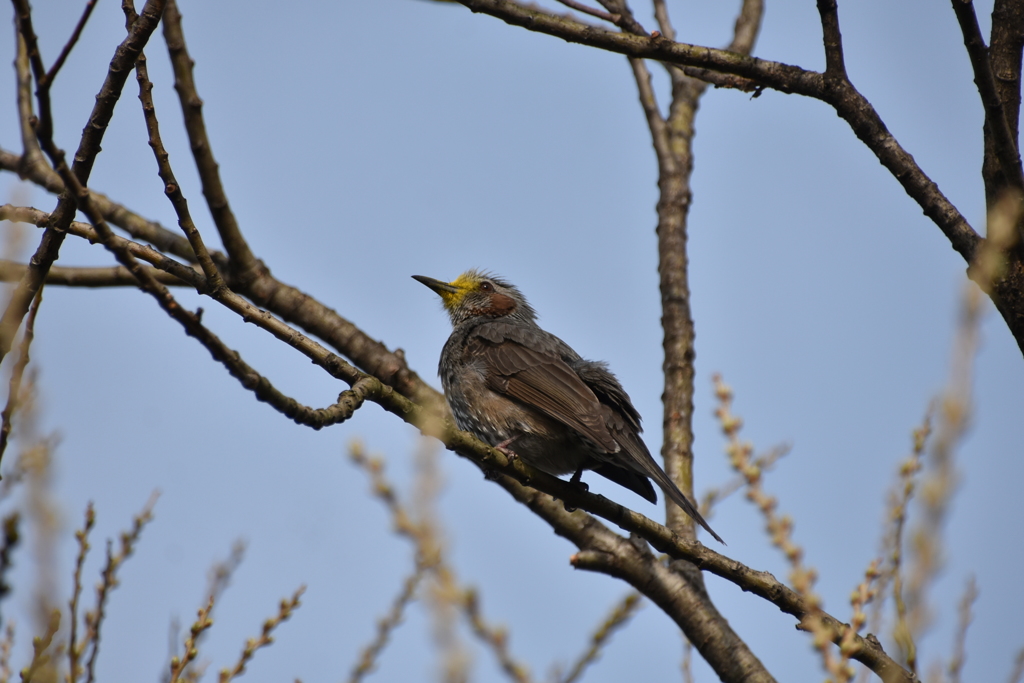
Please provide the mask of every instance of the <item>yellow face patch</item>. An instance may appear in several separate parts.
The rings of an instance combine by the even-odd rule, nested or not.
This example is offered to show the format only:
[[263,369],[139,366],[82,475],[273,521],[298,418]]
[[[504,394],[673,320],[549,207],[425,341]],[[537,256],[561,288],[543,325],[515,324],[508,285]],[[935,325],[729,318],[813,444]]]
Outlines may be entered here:
[[438,292],[442,299],[446,309],[453,309],[458,308],[467,295],[478,290],[481,279],[468,270],[449,283],[459,291],[455,292],[443,291]]

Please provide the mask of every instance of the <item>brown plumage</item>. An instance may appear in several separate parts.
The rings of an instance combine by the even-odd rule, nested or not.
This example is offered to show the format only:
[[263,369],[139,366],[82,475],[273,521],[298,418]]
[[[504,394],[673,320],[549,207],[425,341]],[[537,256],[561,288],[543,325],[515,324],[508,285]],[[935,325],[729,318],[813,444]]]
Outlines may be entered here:
[[592,470],[652,502],[658,501],[650,478],[678,505],[717,540],[723,542],[652,457],[641,437],[641,419],[623,388],[605,364],[582,359],[571,347],[536,324],[534,312],[517,288],[498,277],[470,269],[450,283],[423,276],[412,276],[441,296],[454,328],[443,350],[438,368],[445,394],[459,428],[468,431],[490,445],[510,450],[533,467],[554,475],[573,473],[577,481],[583,469]]

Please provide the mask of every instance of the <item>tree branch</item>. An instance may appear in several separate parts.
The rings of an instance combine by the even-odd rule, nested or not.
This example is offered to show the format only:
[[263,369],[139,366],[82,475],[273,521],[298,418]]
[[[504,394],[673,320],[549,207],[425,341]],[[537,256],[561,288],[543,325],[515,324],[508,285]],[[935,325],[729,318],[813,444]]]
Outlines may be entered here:
[[[132,65],[151,35],[162,13],[164,0],[148,0],[139,20],[116,50],[82,136],[71,170],[83,184],[87,182],[101,142]],[[52,215],[53,221],[47,228],[24,276],[16,288],[0,321],[0,361],[5,356],[35,294],[41,286],[52,263],[56,260],[68,226],[74,217],[77,199],[66,192],[61,197]],[[40,86],[37,91],[40,114],[39,124],[35,128],[40,144],[51,158],[54,167],[65,163],[63,151],[57,149],[52,140],[52,128],[48,88]],[[27,0],[13,0],[17,9],[19,30],[25,41],[30,62],[38,83],[45,73],[31,22],[31,15]],[[51,152],[58,152],[59,163]]]
[[243,280],[254,277],[261,266],[252,253],[242,234],[236,218],[230,206],[220,178],[218,165],[214,157],[202,114],[202,101],[197,92],[192,72],[194,64],[187,51],[181,25],[181,15],[174,0],[168,0],[163,23],[164,35],[175,76],[175,89],[178,94],[192,151],[206,200],[235,274]]
[[1014,135],[1011,131],[997,88],[988,53],[971,0],[952,0],[952,5],[963,34],[964,43],[972,65],[975,83],[985,111],[985,129],[991,139],[995,154],[999,162],[1000,168],[1008,184],[1019,194],[1024,193],[1024,171]]
[[823,74],[776,62],[767,61],[722,50],[673,42],[662,37],[645,37],[603,30],[508,0],[458,0],[472,11],[485,13],[511,24],[578,43],[639,58],[649,58],[683,66],[703,68],[743,77],[763,87],[819,99],[831,105],[919,205],[944,233],[955,250],[969,262],[980,239],[968,222],[892,136],[869,102],[849,84],[832,91],[825,87]]

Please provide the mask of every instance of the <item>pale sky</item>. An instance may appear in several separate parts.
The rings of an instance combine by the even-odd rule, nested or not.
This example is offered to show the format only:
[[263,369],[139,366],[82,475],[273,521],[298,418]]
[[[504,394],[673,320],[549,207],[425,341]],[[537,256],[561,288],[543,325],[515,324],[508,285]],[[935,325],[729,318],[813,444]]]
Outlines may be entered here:
[[[518,285],[540,314],[540,323],[589,358],[608,361],[646,420],[648,446],[660,449],[661,340],[656,265],[654,156],[625,58],[528,32],[456,5],[410,0],[305,4],[180,1],[211,140],[234,211],[254,251],[277,277],[310,293],[389,346],[403,348],[412,367],[436,387],[437,358],[450,328],[435,296],[409,275],[451,279],[469,267],[490,268]],[[90,605],[106,537],[116,538],[155,488],[162,492],[155,514],[109,603],[96,677],[105,682],[156,680],[167,658],[169,622],[192,622],[211,566],[241,536],[249,546],[201,652],[215,672],[231,664],[281,599],[305,582],[304,604],[247,668],[251,681],[345,679],[413,564],[410,549],[345,453],[352,438],[387,458],[389,474],[404,493],[412,477],[416,432],[370,404],[346,424],[314,433],[260,404],[140,292],[53,289],[47,288],[32,356],[41,371],[42,426],[58,434],[55,492],[61,509],[61,589],[70,590],[74,532],[90,499],[99,514],[85,580]],[[732,477],[715,420],[710,376],[720,371],[738,395],[734,407],[759,453],[786,441],[793,450],[765,480],[791,517],[828,612],[847,622],[849,595],[878,551],[886,494],[928,405],[945,384],[966,264],[830,107],[802,97],[709,90],[697,115],[689,259],[697,335],[696,488],[699,493]],[[966,681],[1004,680],[1023,641],[1018,622],[1024,603],[1017,570],[1024,561],[1021,412],[1024,401],[1024,358],[991,305],[983,321],[971,431],[956,456],[960,482],[947,527],[944,570],[932,593],[936,623],[921,645],[925,666],[949,654],[959,597],[971,573],[981,589],[967,643]],[[573,548],[461,458],[443,450],[442,519],[459,579],[479,589],[486,617],[509,628],[511,651],[539,677],[574,660],[603,616],[628,586],[569,566]],[[982,111],[954,15],[947,5],[918,1],[839,3],[848,71],[898,139],[980,233],[985,203],[980,175]],[[176,223],[149,150],[132,77],[107,133],[90,185],[173,229]],[[824,680],[818,659],[790,616],[710,575],[714,602],[780,682]],[[343,387],[296,353],[213,304],[181,289],[179,298],[280,388],[310,406],[327,406]],[[73,151],[124,25],[118,3],[103,0],[53,89],[57,143]],[[603,652],[586,681],[678,680],[680,632],[649,603]],[[160,33],[147,49],[158,114],[171,159],[206,243],[218,244],[191,162]],[[818,70],[824,65],[814,3],[769,3],[755,55]],[[788,570],[752,504],[737,494],[718,506],[711,523],[730,545],[714,549],[785,580]],[[370,681],[430,680],[436,671],[427,612],[415,603]],[[668,3],[682,41],[718,46],[728,43],[736,3]],[[17,667],[27,664],[33,567],[28,547],[15,553],[14,593],[0,608],[18,623]],[[36,2],[35,24],[48,65],[77,21],[81,2]],[[0,147],[18,150],[12,69],[0,69]],[[62,265],[110,265],[104,249],[69,237],[60,255]],[[591,474],[590,488],[657,519],[663,510]],[[473,651],[473,681],[501,680],[496,662],[462,629]],[[56,199],[32,189],[29,204],[51,211]],[[8,202],[20,185],[3,173],[0,194]],[[3,65],[12,60],[12,31],[0,38]],[[697,681],[715,680],[710,668],[698,662]],[[635,5],[638,19],[653,26],[647,6]],[[977,7],[986,34],[990,3]]]

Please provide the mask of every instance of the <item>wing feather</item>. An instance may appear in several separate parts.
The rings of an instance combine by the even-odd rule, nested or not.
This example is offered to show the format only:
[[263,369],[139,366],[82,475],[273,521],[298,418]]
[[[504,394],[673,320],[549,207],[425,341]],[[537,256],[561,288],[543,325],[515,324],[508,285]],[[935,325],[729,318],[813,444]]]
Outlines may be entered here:
[[538,410],[544,414],[572,428],[595,444],[612,454],[621,448],[604,423],[602,405],[595,394],[563,360],[555,355],[534,350],[514,341],[506,339],[496,344],[488,338],[479,338],[472,340],[470,354],[484,360],[489,386]]

